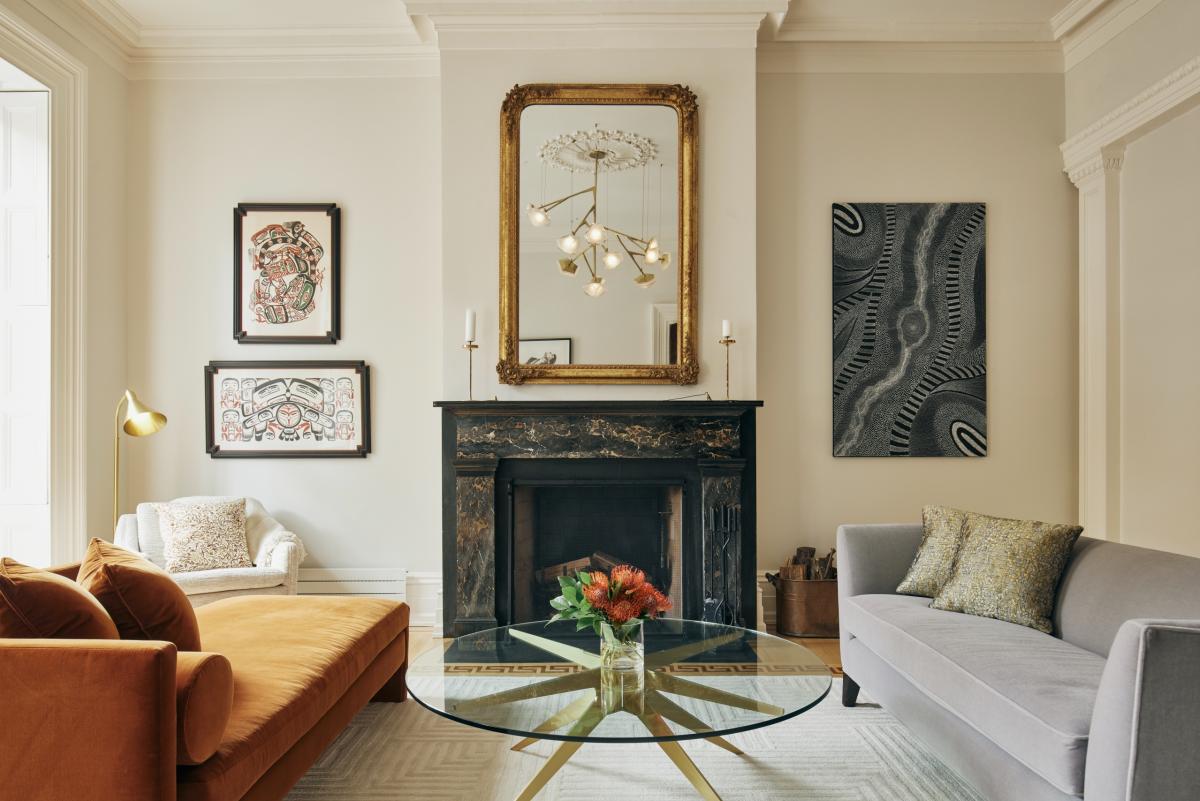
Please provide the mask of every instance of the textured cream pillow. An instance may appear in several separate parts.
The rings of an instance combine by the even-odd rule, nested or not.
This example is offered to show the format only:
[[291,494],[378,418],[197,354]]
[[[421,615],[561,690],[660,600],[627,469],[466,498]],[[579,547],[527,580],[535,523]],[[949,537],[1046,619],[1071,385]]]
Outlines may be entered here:
[[177,573],[226,568],[252,567],[246,538],[245,499],[204,503],[170,503],[157,505],[164,544],[165,567],[168,572]]
[[913,595],[934,598],[953,574],[958,553],[964,537],[964,527],[969,513],[948,507],[926,506],[922,511],[924,532],[922,542],[906,576],[895,591],[900,594]]
[[968,512],[963,540],[952,575],[931,604],[932,608],[997,619],[1030,627],[1046,633],[1052,633],[1052,619],[1058,585],[1082,528],[1076,525],[1048,523],[992,517]]

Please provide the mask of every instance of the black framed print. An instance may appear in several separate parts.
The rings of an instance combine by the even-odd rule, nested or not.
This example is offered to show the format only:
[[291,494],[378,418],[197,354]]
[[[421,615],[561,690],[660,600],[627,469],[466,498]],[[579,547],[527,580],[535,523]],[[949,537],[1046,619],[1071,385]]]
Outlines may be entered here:
[[369,367],[363,361],[213,361],[205,369],[206,449],[212,458],[364,457],[371,451]]
[[521,364],[536,365],[572,364],[572,339],[568,337],[557,338],[519,339],[519,356]]
[[233,315],[234,339],[241,343],[290,344],[333,344],[340,336],[340,212],[336,204],[243,203],[234,208],[234,302]]

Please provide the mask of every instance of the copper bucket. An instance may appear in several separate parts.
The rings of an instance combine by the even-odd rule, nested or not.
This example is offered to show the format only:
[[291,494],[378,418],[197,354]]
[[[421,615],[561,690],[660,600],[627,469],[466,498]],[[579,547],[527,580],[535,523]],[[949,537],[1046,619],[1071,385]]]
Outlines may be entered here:
[[839,617],[836,579],[820,580],[801,580],[787,579],[780,576],[775,580],[776,592],[776,628],[779,634],[796,637],[834,638],[839,636]]

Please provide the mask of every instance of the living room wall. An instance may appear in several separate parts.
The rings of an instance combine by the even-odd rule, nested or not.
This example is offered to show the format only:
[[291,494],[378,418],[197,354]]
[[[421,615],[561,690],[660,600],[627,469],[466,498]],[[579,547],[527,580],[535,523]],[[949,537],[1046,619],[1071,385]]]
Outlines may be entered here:
[[[841,74],[760,74],[758,84],[758,240],[759,390],[766,404],[760,419],[759,566],[777,565],[799,543],[829,547],[839,523],[917,521],[923,504],[947,504],[998,515],[1060,521],[1076,520],[1076,214],[1073,187],[1062,172],[1063,90],[1061,75]],[[937,200],[987,202],[988,456],[984,459],[833,458],[831,413],[831,202],[933,201]]]
[[[441,386],[440,328],[438,83],[435,77],[356,77],[350,78],[162,80],[132,81],[130,92],[129,180],[128,367],[130,385],[169,416],[169,426],[153,437],[125,443],[129,475],[126,506],[189,494],[236,494],[256,497],[303,538],[309,553],[308,567],[400,567],[435,571],[440,564],[438,419],[431,405]],[[371,366],[373,452],[365,459],[213,460],[205,452],[203,368],[210,360],[276,360],[280,359],[363,359]],[[238,202],[336,202],[342,209],[342,338],[335,346],[239,345],[231,338],[231,210]]]

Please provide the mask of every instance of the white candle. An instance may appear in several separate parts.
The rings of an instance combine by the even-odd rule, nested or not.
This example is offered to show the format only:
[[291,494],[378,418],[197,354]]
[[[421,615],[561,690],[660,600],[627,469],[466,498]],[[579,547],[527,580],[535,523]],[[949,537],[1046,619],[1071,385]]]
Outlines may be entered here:
[[465,317],[465,342],[474,342],[476,338],[476,312],[472,309],[467,309]]
[[732,338],[732,328],[730,320],[722,320],[722,338]]

